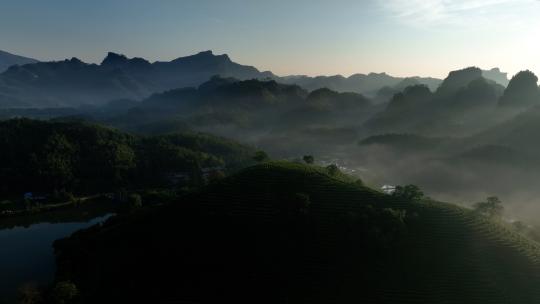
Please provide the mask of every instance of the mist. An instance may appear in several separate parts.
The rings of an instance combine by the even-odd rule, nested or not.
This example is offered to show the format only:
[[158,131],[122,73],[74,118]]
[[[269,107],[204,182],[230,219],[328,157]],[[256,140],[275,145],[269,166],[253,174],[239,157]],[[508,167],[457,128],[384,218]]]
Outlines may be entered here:
[[[537,225],[535,213],[540,205],[537,199],[540,162],[536,158],[540,145],[534,140],[540,114],[540,100],[536,76],[527,70],[506,81],[506,75],[496,69],[486,72],[476,68],[467,68],[449,73],[448,77],[432,88],[415,80],[404,86],[394,81],[382,87],[374,94],[347,93],[325,88],[307,89],[297,84],[283,84],[276,80],[260,80],[214,79],[189,92],[173,91],[155,95],[121,115],[107,119],[107,123],[131,131],[147,134],[172,131],[177,128],[207,132],[234,139],[266,151],[273,157],[294,160],[312,154],[318,162],[325,164],[335,162],[345,171],[360,178],[368,185],[378,189],[383,185],[417,184],[429,197],[470,207],[489,196],[498,196],[505,204],[505,217]],[[393,94],[388,94],[389,88],[393,90]]]

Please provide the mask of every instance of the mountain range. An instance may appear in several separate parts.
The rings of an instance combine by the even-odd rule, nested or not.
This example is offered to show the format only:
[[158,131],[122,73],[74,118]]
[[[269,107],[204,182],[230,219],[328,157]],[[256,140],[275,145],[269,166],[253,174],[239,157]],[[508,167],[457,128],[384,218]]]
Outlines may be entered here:
[[38,62],[38,61],[34,59],[21,56],[12,54],[4,51],[0,50],[0,73],[5,71],[6,70],[11,66],[16,65],[21,65],[34,63]]
[[[267,80],[274,80],[281,83],[298,85],[309,91],[325,87],[338,92],[353,92],[374,98],[375,102],[386,102],[396,93],[411,85],[424,84],[434,91],[441,84],[442,80],[434,78],[411,77],[407,78],[394,77],[385,73],[355,74],[349,77],[339,75],[310,77],[306,76],[290,76],[280,77],[268,71],[260,71],[254,67],[235,63],[226,55],[214,55],[211,50],[184,57],[167,62],[150,62],[142,58],[129,58],[123,55],[110,52],[100,64],[88,64],[76,58],[53,62],[33,62],[30,58],[28,64],[11,66],[0,75],[0,108],[61,107],[74,107],[84,105],[102,105],[112,100],[119,99],[141,100],[153,94],[179,88],[196,87],[207,81],[213,76],[230,77],[240,80],[256,79]],[[505,85],[506,74],[495,69],[490,71],[485,71],[484,76]]]
[[239,79],[246,79],[273,76],[269,73],[260,72],[255,68],[234,63],[225,55],[215,56],[209,51],[190,56],[179,58],[169,62],[157,62],[151,63],[141,58],[128,58],[120,54],[109,53],[100,65],[85,63],[76,58],[55,62],[43,62],[18,66],[13,66],[0,75],[0,106],[5,107],[70,107],[84,105],[96,105],[103,104],[111,100],[126,98],[138,100],[147,97],[153,93],[177,88],[197,86],[217,74],[225,76],[233,76]]

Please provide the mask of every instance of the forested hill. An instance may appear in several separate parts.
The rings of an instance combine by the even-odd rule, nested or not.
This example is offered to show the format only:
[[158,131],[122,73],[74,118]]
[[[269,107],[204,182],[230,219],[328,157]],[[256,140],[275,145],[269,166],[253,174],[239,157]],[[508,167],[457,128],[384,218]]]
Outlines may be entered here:
[[138,137],[109,128],[88,123],[43,121],[24,119],[0,121],[0,181],[0,194],[4,197],[30,192],[47,194],[59,190],[63,190],[81,193],[90,193],[115,190],[119,188],[161,186],[166,185],[168,176],[181,173],[190,176],[194,181],[204,167],[222,167],[224,171],[236,169],[251,164],[252,149],[229,140],[205,134],[185,132],[151,137]]
[[[357,124],[376,110],[368,98],[356,93],[341,93],[327,89],[320,89],[309,92],[296,85],[286,85],[273,81],[249,80],[241,81],[230,78],[214,77],[197,88],[177,89],[154,95],[123,113],[105,121],[122,129],[143,133],[152,133],[158,130],[171,130],[187,128],[218,134],[247,142],[251,135],[255,138],[267,138],[274,131],[284,136],[291,130],[302,131],[312,127],[327,127],[331,132],[333,128]],[[296,146],[291,144],[290,148]]]
[[540,303],[540,251],[538,245],[515,232],[504,224],[467,209],[414,196],[386,195],[364,187],[360,181],[349,178],[338,171],[289,163],[273,162],[252,167],[210,186],[175,203],[152,210],[112,219],[103,225],[79,232],[55,244],[59,269],[57,277],[59,281],[72,280],[80,290],[84,303],[113,302],[148,303],[214,303],[218,302],[255,303],[476,303]]

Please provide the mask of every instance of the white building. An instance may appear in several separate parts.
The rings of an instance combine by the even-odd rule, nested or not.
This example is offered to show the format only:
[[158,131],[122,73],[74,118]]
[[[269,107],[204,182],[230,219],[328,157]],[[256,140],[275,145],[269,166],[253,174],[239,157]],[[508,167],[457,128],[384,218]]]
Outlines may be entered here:
[[382,192],[386,194],[390,195],[394,193],[396,189],[396,187],[391,185],[385,185],[381,187]]

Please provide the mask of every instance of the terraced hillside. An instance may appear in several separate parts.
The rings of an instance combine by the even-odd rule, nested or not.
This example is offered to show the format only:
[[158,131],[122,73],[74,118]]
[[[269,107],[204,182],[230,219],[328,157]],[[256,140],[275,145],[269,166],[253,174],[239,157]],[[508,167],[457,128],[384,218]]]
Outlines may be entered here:
[[103,225],[85,230],[55,244],[58,260],[58,280],[72,280],[79,287],[84,302],[206,303],[405,303],[540,303],[540,249],[537,244],[519,235],[503,224],[492,221],[463,208],[444,203],[403,201],[362,186],[360,182],[339,173],[330,174],[323,168],[280,162],[272,162],[249,168],[186,198],[175,204],[112,219]]

